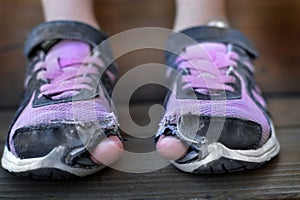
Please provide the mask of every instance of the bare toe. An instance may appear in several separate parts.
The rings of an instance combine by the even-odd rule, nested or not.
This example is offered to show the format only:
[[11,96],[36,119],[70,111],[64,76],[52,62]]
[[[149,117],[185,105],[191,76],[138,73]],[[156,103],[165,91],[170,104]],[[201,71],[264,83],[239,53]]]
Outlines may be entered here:
[[166,136],[162,135],[159,139],[156,145],[156,148],[160,155],[164,157],[169,160],[176,160],[182,158],[187,152],[188,147],[181,141],[175,137],[173,136]]
[[91,158],[94,162],[98,164],[102,164],[109,165],[115,162],[120,159],[122,155],[124,150],[123,145],[119,138],[116,136],[110,136],[110,137],[103,139],[91,152]]

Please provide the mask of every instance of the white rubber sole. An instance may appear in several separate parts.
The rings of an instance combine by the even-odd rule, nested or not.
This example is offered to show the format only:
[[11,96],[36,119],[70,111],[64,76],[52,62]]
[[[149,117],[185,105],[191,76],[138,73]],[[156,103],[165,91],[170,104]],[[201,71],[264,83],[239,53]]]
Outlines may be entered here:
[[64,155],[65,147],[60,146],[55,148],[47,155],[43,157],[27,159],[21,159],[17,157],[11,152],[10,152],[6,146],[5,145],[3,156],[1,162],[3,168],[10,172],[15,174],[22,173],[29,173],[36,170],[49,169],[53,169],[68,173],[78,177],[83,177],[97,172],[104,168],[106,166],[101,166],[94,168],[90,169],[74,168],[67,165],[62,162],[61,159]]
[[[268,141],[264,145],[258,149],[252,150],[236,150],[230,149],[220,143],[216,142],[211,143],[207,145],[207,149],[208,155],[204,159],[195,161],[190,163],[181,164],[176,162],[171,162],[174,166],[183,171],[193,173],[196,169],[201,173],[202,169],[207,172],[207,167],[211,167],[209,163],[217,162],[221,159],[225,158],[225,160],[233,161],[240,161],[241,163],[262,164],[270,160],[278,154],[280,150],[280,145],[276,137],[275,130],[272,124],[272,134]],[[215,166],[219,163],[214,163]],[[223,169],[224,167],[223,163],[222,165]],[[229,169],[230,172],[230,166]]]

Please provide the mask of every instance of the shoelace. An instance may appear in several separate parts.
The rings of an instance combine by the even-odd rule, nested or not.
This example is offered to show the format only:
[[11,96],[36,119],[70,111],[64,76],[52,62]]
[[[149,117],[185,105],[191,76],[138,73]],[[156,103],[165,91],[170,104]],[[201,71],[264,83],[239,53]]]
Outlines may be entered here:
[[97,82],[100,72],[100,68],[104,67],[103,61],[95,55],[86,57],[83,61],[80,59],[73,59],[71,64],[64,66],[61,65],[59,56],[52,55],[51,57],[46,57],[45,61],[40,62],[35,65],[34,71],[37,72],[37,79],[41,79],[47,82],[40,87],[40,94],[39,98],[42,96],[55,100],[72,96],[79,94],[82,89],[86,89],[91,91],[95,90],[95,85],[93,85],[93,82]]
[[239,57],[237,53],[231,51],[231,46],[218,43],[202,43],[187,47],[184,53],[181,54],[175,61],[182,75],[183,87],[182,89],[193,88],[196,92],[204,94],[212,94],[219,91],[227,91],[234,92],[234,88],[229,84],[235,83],[236,79],[231,73],[237,65],[236,61]]

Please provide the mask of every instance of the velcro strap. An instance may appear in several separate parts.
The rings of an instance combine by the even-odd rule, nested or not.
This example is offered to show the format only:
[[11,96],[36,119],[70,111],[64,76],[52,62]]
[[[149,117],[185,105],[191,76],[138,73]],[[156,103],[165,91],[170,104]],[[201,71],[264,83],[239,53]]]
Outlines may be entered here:
[[199,43],[206,42],[219,42],[228,44],[232,44],[243,49],[253,58],[257,57],[258,53],[255,49],[251,42],[240,32],[234,29],[226,28],[211,27],[207,26],[203,26],[199,27],[196,27],[185,30],[171,35],[168,40],[166,48],[166,59],[169,60],[169,57],[175,54],[179,55],[180,52],[184,50],[187,46]]
[[43,43],[47,41],[63,39],[74,40],[79,40],[87,43],[94,47],[100,44],[103,40],[107,39],[107,36],[96,29],[86,24],[80,22],[70,21],[54,21],[50,22],[43,23],[37,26],[28,36],[25,46],[24,53],[28,58],[35,48],[39,46]]

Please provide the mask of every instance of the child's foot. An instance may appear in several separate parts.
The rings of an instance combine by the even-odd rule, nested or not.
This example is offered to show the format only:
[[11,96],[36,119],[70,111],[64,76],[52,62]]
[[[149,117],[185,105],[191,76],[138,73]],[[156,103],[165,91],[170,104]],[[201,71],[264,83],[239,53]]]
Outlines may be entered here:
[[[173,93],[169,94],[166,100],[166,110],[165,115],[161,122],[156,138],[158,151],[165,157],[171,160],[176,160],[172,163],[182,171],[197,173],[220,173],[245,170],[257,168],[278,154],[280,147],[275,135],[274,129],[263,98],[254,78],[254,70],[251,59],[256,57],[256,52],[244,36],[236,30],[212,27],[199,27],[186,30],[179,34],[174,34],[169,41],[169,50],[173,51],[175,46],[179,55],[167,53],[167,64],[175,68],[180,75],[171,74],[173,85]],[[193,43],[186,36],[193,38]]]
[[38,26],[31,34],[26,44],[25,52],[28,58],[28,68],[25,83],[25,93],[24,98],[17,112],[10,128],[7,141],[2,160],[3,168],[14,174],[37,178],[56,179],[74,177],[82,177],[96,172],[119,159],[123,152],[123,148],[118,130],[118,123],[111,107],[109,98],[115,79],[116,69],[113,64],[106,70],[105,65],[113,60],[107,46],[96,47],[106,38],[98,31],[82,23],[61,21],[46,23]]

